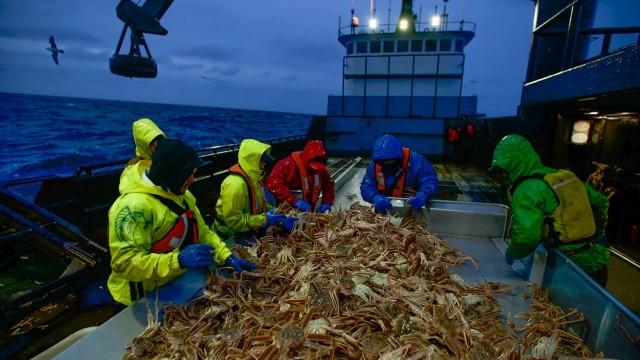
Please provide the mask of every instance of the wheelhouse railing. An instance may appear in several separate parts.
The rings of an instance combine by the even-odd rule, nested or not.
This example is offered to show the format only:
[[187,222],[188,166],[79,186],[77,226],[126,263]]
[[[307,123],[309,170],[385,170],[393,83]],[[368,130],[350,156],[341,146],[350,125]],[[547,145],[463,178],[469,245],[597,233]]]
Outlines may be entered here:
[[[420,22],[415,22],[416,32],[426,32],[459,31],[467,31],[475,33],[476,29],[476,23],[462,20],[460,21],[449,21],[441,23],[439,26],[435,27],[430,24],[432,23]],[[363,26],[353,27],[349,25],[345,26],[339,25],[338,32],[338,36],[362,34],[373,34],[396,33],[398,24],[396,23],[379,24],[376,28],[371,28],[367,26]]]

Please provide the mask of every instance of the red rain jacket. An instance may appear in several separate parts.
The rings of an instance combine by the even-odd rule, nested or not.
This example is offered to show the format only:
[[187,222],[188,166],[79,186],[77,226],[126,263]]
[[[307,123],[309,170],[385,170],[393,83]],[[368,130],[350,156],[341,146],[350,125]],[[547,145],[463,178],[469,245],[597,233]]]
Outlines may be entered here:
[[[290,155],[277,162],[270,174],[267,181],[267,187],[274,195],[278,203],[287,202],[292,205],[296,202],[296,197],[290,190],[302,190],[301,177],[294,159]],[[320,170],[313,170],[308,164],[311,159],[322,157],[326,159],[326,153],[322,141],[316,140],[312,140],[307,142],[301,154],[301,159],[306,166],[306,170],[309,177],[310,184],[313,184],[313,177],[315,174],[319,175],[322,191],[322,203],[332,205],[335,197],[335,184],[328,173],[326,169]],[[310,202],[310,198],[304,200]]]

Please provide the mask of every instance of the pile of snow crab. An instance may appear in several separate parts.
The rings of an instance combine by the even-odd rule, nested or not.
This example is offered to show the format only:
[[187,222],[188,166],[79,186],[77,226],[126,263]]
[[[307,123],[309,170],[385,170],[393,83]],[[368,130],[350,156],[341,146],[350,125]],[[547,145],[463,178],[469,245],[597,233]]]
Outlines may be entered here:
[[291,234],[272,232],[251,248],[235,247],[235,251],[257,264],[259,270],[226,278],[216,274],[210,277],[203,295],[182,306],[165,306],[162,324],[154,321],[126,347],[125,359],[286,359],[290,358],[401,359],[483,359],[550,358],[562,354],[585,357],[592,356],[579,338],[569,332],[566,325],[583,320],[577,312],[564,313],[546,301],[539,290],[534,291],[531,312],[520,315],[528,321],[520,329],[509,319],[503,319],[495,294],[509,290],[500,284],[467,285],[451,268],[464,262],[476,262],[433,235],[410,217],[395,226],[388,216],[376,215],[367,207],[355,204],[351,209],[327,214],[305,214]]

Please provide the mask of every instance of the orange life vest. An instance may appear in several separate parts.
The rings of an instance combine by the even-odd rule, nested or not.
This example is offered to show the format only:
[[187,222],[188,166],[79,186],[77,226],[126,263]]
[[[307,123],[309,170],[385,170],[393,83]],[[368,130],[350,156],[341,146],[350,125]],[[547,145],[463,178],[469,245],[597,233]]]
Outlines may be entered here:
[[152,253],[167,253],[172,251],[177,248],[182,248],[188,245],[198,243],[199,239],[197,220],[193,212],[185,202],[185,210],[174,202],[160,196],[152,195],[178,216],[176,222],[172,228],[168,231],[166,235],[152,244],[151,249]]
[[[410,155],[410,148],[403,148],[403,158],[401,171],[399,176],[396,180],[393,188],[390,195],[393,197],[402,197],[404,190],[405,183],[409,165]],[[377,185],[377,190],[382,193],[386,195],[387,191],[387,187],[385,181],[385,177],[381,163],[376,162],[375,166],[375,170]]]
[[[321,186],[320,177],[318,174],[315,174],[311,177],[308,175],[306,167],[301,157],[302,151],[291,152],[291,156],[296,164],[300,175],[301,188],[303,195],[303,199],[311,204],[315,204],[319,198],[322,190]],[[313,187],[311,186],[310,182],[313,182]]]
[[267,205],[266,201],[263,195],[260,209],[257,205],[258,201],[257,193],[252,183],[250,178],[242,168],[237,164],[235,164],[229,169],[232,174],[237,174],[243,178],[250,192],[250,196],[249,199],[250,203],[251,213],[253,215],[264,213],[267,211]]

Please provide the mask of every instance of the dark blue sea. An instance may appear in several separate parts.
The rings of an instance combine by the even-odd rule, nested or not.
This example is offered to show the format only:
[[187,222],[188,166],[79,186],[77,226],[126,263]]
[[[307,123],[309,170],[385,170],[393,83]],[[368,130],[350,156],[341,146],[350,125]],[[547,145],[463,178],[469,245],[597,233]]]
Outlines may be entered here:
[[78,166],[120,160],[125,161],[135,153],[131,129],[132,122],[143,117],[151,118],[168,136],[181,139],[196,149],[214,145],[236,143],[245,138],[265,140],[288,136],[305,134],[311,119],[311,115],[274,112],[133,102],[0,93],[0,181],[47,175],[71,175]]

